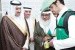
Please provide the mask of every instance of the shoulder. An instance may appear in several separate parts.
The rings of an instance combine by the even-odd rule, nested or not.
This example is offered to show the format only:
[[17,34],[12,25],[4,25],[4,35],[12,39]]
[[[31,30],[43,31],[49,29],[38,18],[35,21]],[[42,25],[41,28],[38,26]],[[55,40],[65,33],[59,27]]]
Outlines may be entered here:
[[8,20],[8,17],[7,16],[3,16],[1,20],[1,24],[5,24],[4,23],[6,24]]
[[7,20],[8,17],[7,16],[3,16],[2,19],[3,20]]
[[71,22],[75,22],[75,15],[72,15],[70,16],[68,21]]
[[75,19],[75,15],[71,15],[69,18],[69,21],[71,19]]

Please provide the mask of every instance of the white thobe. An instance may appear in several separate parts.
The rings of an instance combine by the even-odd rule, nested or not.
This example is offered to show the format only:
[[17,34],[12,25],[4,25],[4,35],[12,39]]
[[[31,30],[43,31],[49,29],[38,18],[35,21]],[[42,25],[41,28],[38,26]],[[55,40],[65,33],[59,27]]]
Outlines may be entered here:
[[[75,15],[71,15],[68,20],[68,26],[69,34],[69,38],[62,40],[60,40],[54,39],[53,42],[55,49],[58,50],[67,48],[74,47],[75,45]],[[64,12],[68,10],[66,7],[62,7],[64,8],[61,10],[57,19],[58,19],[58,23],[59,21],[59,20]]]

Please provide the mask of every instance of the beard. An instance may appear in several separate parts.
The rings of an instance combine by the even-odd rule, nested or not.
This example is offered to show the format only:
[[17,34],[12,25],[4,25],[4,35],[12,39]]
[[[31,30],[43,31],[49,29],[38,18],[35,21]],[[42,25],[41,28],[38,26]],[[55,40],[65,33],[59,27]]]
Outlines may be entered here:
[[43,28],[43,29],[46,34],[50,26],[50,19],[46,21],[45,21],[42,19],[40,19],[40,20],[39,24],[40,22],[40,27]]
[[40,21],[40,25],[41,24],[45,26],[48,26],[50,23],[50,19],[46,21],[45,22],[42,18]]

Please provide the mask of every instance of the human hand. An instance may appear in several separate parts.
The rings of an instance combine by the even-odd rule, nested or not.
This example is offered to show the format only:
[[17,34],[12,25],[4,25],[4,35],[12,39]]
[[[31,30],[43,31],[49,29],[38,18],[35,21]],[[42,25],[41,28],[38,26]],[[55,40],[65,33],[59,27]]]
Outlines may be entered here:
[[42,39],[45,41],[46,41],[51,38],[48,36],[46,36]]
[[34,38],[30,38],[30,41],[33,42],[34,42]]
[[53,40],[54,39],[50,40],[49,44],[50,42],[50,46],[54,47],[53,46]]

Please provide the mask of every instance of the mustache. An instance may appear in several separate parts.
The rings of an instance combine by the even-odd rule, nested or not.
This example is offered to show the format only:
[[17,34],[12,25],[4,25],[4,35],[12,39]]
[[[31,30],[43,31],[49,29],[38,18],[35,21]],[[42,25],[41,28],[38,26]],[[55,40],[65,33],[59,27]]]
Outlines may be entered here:
[[18,12],[16,13],[20,13],[22,12]]

